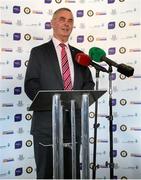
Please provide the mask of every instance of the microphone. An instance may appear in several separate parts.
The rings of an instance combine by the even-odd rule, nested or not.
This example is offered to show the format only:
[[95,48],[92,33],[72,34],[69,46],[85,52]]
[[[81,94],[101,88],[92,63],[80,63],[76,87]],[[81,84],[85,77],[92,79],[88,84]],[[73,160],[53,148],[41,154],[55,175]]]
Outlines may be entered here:
[[134,68],[125,64],[121,63],[123,64],[118,64],[110,59],[106,57],[106,55],[105,51],[97,47],[92,47],[89,51],[89,55],[94,61],[99,62],[105,61],[108,65],[116,67],[118,72],[128,77],[132,76],[134,72]]
[[88,66],[90,65],[94,67],[95,69],[103,72],[107,72],[108,74],[108,70],[105,68],[93,62],[90,57],[86,54],[82,52],[78,53],[77,53],[75,57],[75,61],[79,64],[83,66],[89,67]]

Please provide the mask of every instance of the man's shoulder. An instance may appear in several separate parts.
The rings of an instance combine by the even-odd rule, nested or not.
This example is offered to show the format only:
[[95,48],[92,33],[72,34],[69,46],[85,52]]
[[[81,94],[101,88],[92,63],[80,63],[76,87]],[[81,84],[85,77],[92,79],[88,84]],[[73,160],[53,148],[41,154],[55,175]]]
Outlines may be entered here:
[[52,45],[52,43],[53,45],[52,40],[51,40],[47,42],[34,47],[32,48],[35,49],[43,49],[48,47]]

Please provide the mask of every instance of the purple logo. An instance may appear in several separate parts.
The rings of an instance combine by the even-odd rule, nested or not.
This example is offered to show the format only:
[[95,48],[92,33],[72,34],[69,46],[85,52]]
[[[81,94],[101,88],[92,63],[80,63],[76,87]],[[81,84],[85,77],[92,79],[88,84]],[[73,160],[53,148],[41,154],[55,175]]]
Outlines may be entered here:
[[20,87],[15,87],[14,90],[14,95],[18,95],[21,94],[22,88]]
[[116,99],[112,99],[112,106],[115,106],[116,104]]
[[82,10],[78,10],[77,13],[77,17],[83,17],[84,15],[84,11]]
[[22,114],[15,114],[14,119],[15,122],[18,122],[22,120]]
[[108,49],[108,54],[110,55],[114,55],[116,52],[116,48],[114,47]]
[[109,22],[108,25],[108,29],[114,29],[115,27],[115,22],[113,21],[114,22]]
[[45,25],[45,29],[51,29],[51,23],[50,22],[46,22]]
[[14,67],[16,68],[21,67],[21,60],[14,60]]
[[15,176],[19,176],[22,175],[23,171],[23,168],[17,168],[15,171]]
[[51,0],[45,0],[45,3],[51,3],[53,1]]
[[116,157],[117,155],[117,150],[113,150],[113,157]]
[[83,35],[79,35],[78,37],[77,35],[77,41],[78,43],[82,43],[84,40],[84,36]]
[[113,124],[112,126],[112,130],[114,133],[117,129],[117,124]]
[[110,80],[115,80],[116,78],[116,73],[112,73],[111,78],[110,76]]
[[108,0],[108,4],[114,3],[116,1],[114,0]]
[[22,146],[22,141],[16,141],[15,144],[15,149],[20,149]]
[[21,33],[14,33],[13,36],[13,40],[20,40],[21,38]]
[[20,13],[20,6],[13,6],[13,13],[17,13],[16,14]]

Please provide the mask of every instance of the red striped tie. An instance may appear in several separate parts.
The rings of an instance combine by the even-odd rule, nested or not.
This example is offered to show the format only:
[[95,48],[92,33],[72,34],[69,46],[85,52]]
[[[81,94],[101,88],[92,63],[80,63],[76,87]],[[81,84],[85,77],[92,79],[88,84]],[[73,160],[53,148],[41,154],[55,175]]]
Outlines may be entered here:
[[62,49],[61,52],[61,58],[62,72],[62,76],[64,83],[64,90],[72,90],[72,85],[70,73],[69,65],[67,55],[65,48],[66,45],[62,43],[60,45]]

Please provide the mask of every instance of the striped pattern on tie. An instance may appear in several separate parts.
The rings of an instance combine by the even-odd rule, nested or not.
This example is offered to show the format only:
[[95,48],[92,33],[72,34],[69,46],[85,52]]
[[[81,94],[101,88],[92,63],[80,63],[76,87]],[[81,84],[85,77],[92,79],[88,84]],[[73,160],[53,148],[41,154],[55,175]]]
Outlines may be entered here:
[[58,45],[62,46],[60,47],[62,48],[61,53],[61,58],[62,72],[62,76],[64,83],[64,90],[72,90],[72,84],[70,72],[68,60],[67,55],[65,48],[66,45],[62,43]]

